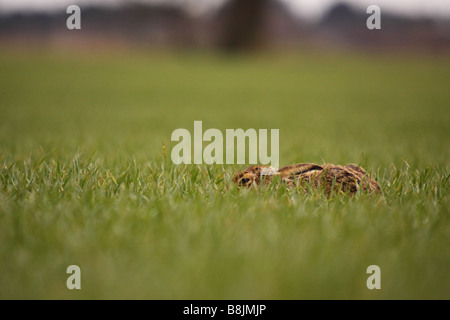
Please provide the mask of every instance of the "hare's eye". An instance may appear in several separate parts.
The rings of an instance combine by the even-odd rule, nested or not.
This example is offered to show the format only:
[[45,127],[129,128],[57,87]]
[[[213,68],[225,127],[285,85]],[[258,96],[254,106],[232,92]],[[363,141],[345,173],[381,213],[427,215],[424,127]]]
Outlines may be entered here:
[[244,178],[240,180],[240,184],[243,185],[247,184],[250,180],[249,178]]

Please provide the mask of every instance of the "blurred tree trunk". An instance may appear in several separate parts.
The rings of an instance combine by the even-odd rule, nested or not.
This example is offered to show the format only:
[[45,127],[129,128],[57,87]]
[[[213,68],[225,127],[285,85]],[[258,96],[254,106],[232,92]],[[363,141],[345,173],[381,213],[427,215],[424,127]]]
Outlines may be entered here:
[[263,41],[262,28],[265,8],[268,0],[229,0],[224,9],[222,27],[222,36],[220,40],[220,48],[226,51],[242,51],[256,49]]

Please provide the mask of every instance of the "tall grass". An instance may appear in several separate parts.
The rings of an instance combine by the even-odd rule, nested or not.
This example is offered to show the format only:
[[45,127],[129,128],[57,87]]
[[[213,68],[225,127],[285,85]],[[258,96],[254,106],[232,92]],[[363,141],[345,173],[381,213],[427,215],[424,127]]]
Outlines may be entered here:
[[[449,299],[450,281],[447,275],[450,266],[449,175],[448,85],[450,72],[448,60],[425,57],[390,57],[303,55],[237,57],[233,60],[199,54],[176,56],[125,52],[117,56],[111,54],[75,56],[50,53],[32,54],[0,54],[0,114],[0,298],[76,299],[93,298],[200,299]],[[303,162],[359,163],[381,184],[382,195],[359,192],[353,197],[338,194],[328,198],[319,190],[300,191],[275,183],[265,187],[241,191],[230,184],[232,174],[244,166],[238,165],[174,165],[170,160],[170,133],[177,128],[192,129],[194,120],[203,120],[204,128],[280,128],[280,165]],[[82,290],[66,289],[66,267],[80,265]],[[368,290],[366,268],[375,264],[381,267],[381,290]]]

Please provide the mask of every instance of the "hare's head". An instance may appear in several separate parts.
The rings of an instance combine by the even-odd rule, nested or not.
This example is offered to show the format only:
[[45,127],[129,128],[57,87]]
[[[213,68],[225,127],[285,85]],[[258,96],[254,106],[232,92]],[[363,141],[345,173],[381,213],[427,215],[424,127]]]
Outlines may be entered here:
[[253,166],[241,171],[236,173],[233,177],[232,181],[240,187],[249,187],[254,184],[259,185],[263,176],[270,176],[276,174],[277,169],[271,167],[265,166]]

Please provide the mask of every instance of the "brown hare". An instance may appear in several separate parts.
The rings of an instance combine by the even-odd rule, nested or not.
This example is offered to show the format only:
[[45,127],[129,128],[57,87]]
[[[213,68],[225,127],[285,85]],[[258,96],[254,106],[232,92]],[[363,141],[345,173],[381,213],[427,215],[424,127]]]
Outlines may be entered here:
[[311,185],[313,187],[323,189],[328,196],[333,191],[341,191],[352,195],[356,193],[358,188],[370,192],[381,192],[380,185],[368,176],[364,169],[356,165],[352,164],[344,166],[330,164],[320,165],[309,163],[301,163],[287,166],[277,169],[267,166],[253,166],[236,173],[233,177],[232,181],[240,187],[249,187],[253,185],[269,184],[274,176],[279,176],[282,182],[287,183],[288,187],[303,186]]

